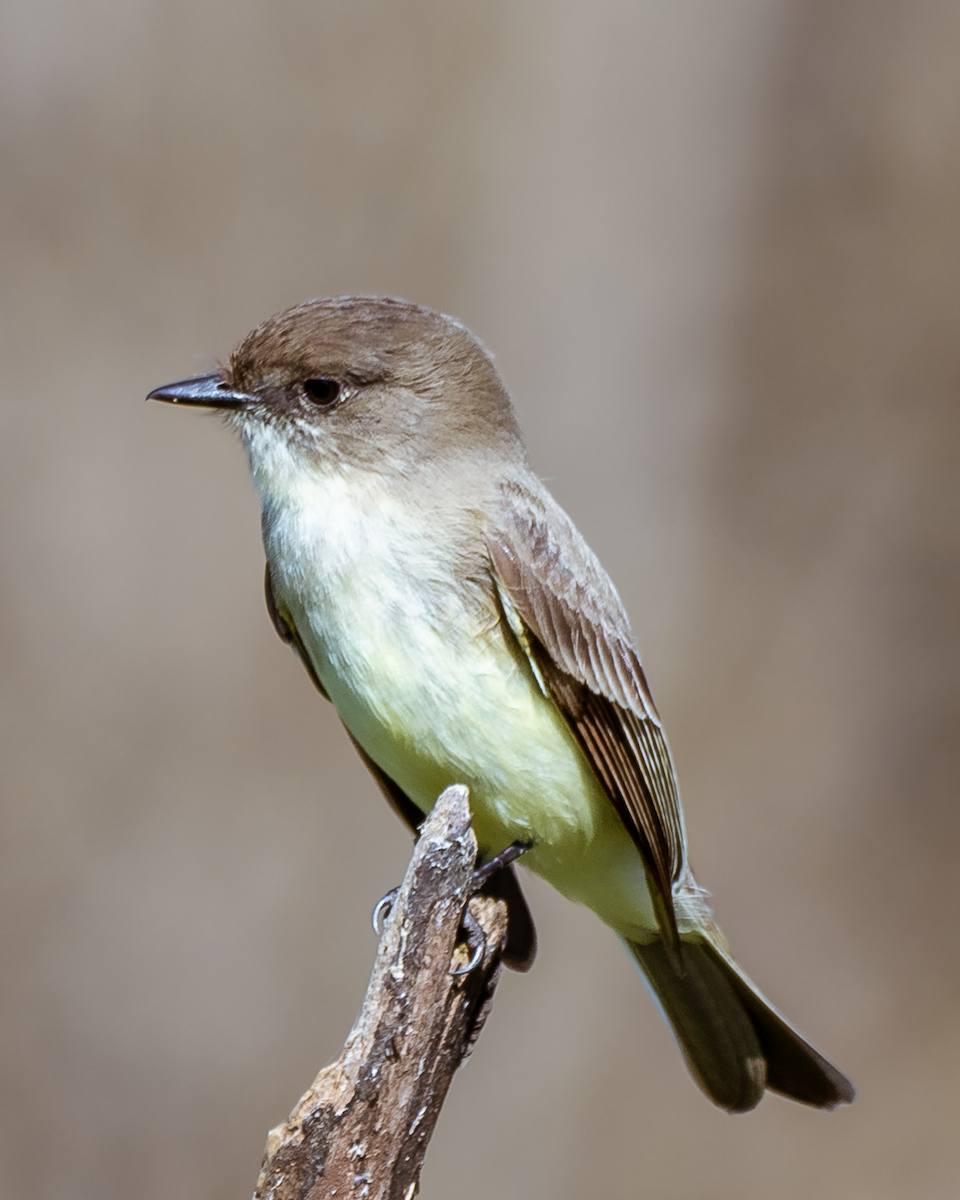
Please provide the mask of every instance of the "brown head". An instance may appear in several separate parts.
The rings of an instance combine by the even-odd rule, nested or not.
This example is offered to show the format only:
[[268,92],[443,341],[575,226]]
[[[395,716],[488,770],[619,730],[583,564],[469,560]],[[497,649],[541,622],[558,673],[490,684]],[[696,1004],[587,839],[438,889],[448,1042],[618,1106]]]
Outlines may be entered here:
[[510,401],[486,349],[462,324],[451,317],[399,299],[375,296],[351,296],[313,300],[275,315],[247,335],[218,373],[157,389],[149,398],[225,410],[252,453],[255,444],[281,433],[291,450],[312,459],[370,466],[382,472],[410,471],[426,459],[458,459],[463,451],[523,454],[521,436]]

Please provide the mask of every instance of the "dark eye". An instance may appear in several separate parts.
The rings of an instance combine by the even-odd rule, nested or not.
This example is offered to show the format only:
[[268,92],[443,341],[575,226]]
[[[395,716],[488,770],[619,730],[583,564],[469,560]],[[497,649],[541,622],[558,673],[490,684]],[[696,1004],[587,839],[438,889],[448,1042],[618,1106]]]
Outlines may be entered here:
[[332,378],[323,377],[319,378],[308,379],[303,382],[303,387],[306,394],[311,400],[322,406],[330,406],[338,400],[341,394],[342,388],[340,383]]

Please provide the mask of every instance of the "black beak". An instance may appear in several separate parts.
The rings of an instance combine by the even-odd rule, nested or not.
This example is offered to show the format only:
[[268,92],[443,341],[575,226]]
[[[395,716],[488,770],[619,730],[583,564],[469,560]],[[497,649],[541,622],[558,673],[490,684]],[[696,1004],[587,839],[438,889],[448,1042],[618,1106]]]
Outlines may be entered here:
[[145,399],[162,401],[174,404],[180,404],[227,410],[239,409],[255,402],[256,397],[232,390],[224,383],[220,374],[216,372],[166,385],[152,390]]

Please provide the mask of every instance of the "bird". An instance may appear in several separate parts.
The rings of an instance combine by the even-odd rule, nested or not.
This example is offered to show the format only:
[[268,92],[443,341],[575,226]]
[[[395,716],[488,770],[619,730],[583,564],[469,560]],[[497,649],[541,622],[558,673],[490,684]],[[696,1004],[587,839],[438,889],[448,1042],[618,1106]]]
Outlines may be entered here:
[[855,1099],[853,1084],[779,1013],[737,964],[690,869],[675,767],[623,603],[595,555],[531,467],[512,402],[485,345],[454,317],[392,296],[358,295],[315,299],[271,316],[246,336],[217,371],[154,389],[146,399],[218,410],[240,438],[261,503],[267,609],[279,636],[295,650],[320,693],[331,701],[358,753],[397,812],[415,832],[445,786],[466,784],[482,861],[507,863],[486,885],[508,902],[507,964],[527,970],[536,952],[536,932],[510,857],[598,916],[623,942],[670,1028],[694,1079],[713,1103],[733,1113],[753,1109],[767,1090],[827,1110]]

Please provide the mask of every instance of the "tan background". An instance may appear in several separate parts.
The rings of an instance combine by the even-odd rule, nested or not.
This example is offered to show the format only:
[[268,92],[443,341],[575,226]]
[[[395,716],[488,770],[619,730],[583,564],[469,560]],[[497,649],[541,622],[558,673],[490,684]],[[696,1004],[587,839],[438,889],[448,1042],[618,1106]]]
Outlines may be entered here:
[[350,0],[7,0],[0,39],[3,237],[0,645],[3,802],[0,847],[0,1188],[5,1197],[218,1200],[250,1194],[265,1137],[347,1033],[375,951],[367,914],[404,868],[409,844],[263,612],[257,508],[238,449],[214,419],[141,403],[148,388],[207,368],[263,316],[313,295],[365,290],[400,294],[459,314],[493,347],[527,429],[534,461],[605,561],[629,606],[681,769],[695,864],[739,957],[778,1004],[850,1072],[862,1092],[855,1107],[829,1116],[768,1097],[755,1114],[730,1119],[699,1096],[624,954],[594,919],[532,883],[543,948],[532,976],[506,978],[477,1054],[455,1084],[427,1162],[424,1197],[937,1200],[960,1195],[957,846],[960,389],[960,5],[934,0],[590,0]]

